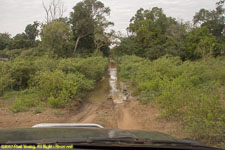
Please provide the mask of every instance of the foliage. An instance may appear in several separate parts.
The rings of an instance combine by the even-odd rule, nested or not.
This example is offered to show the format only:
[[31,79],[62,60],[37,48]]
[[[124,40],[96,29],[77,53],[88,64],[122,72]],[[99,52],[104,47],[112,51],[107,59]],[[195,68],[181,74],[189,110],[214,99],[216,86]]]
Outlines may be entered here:
[[[109,46],[108,41],[108,37],[107,37],[105,32],[106,28],[110,25],[112,25],[113,24],[106,19],[106,18],[110,13],[110,9],[109,7],[105,7],[103,3],[99,1],[95,0],[84,0],[80,2],[76,4],[77,5],[73,7],[73,12],[71,12],[70,17],[70,22],[72,26],[72,29],[75,41],[75,45],[73,53],[74,54],[76,53],[80,40],[90,39],[93,42],[86,43],[88,42],[84,43],[90,47],[94,47],[98,50],[105,45],[108,47]],[[79,48],[84,49],[83,45],[79,45]]]
[[[9,97],[12,99],[17,99],[11,108],[9,109],[15,112],[25,111],[29,110],[30,107],[37,106],[43,101],[48,102],[50,106],[60,108],[65,107],[74,101],[79,101],[83,99],[87,94],[87,93],[93,89],[96,82],[101,79],[104,74],[107,67],[107,59],[102,57],[79,58],[59,59],[53,58],[46,56],[39,57],[35,56],[36,57],[29,57],[17,58],[13,60],[6,62],[0,62],[0,94],[3,95],[3,99]],[[33,98],[26,98],[25,93],[20,97],[15,97],[15,95],[21,95],[18,93],[7,94],[12,90],[18,91],[23,90],[33,91],[31,93],[31,95],[36,93],[39,97],[35,101],[35,105],[33,105]],[[28,97],[30,94],[28,91],[27,93]],[[21,105],[24,103],[23,107]],[[31,104],[28,102],[31,101]]]
[[209,32],[208,28],[204,27],[200,28],[197,28],[192,31],[193,32],[188,33],[188,34],[185,40],[186,42],[186,50],[187,58],[193,60],[200,58],[205,58],[213,55],[213,51],[215,47],[216,41],[215,37],[211,34]]
[[27,38],[31,43],[32,46],[35,46],[35,41],[39,33],[38,26],[39,28],[39,24],[36,20],[33,24],[29,24],[26,26],[25,31]]
[[37,22],[32,23],[34,24],[28,24],[25,29],[25,32],[16,34],[12,39],[11,36],[11,35],[7,33],[0,33],[0,50],[7,49],[11,49],[9,50],[16,49],[25,49],[30,48],[37,47],[40,41],[36,39],[39,33],[38,26],[39,28],[39,23]]
[[63,60],[59,63],[58,67],[65,72],[70,73],[68,72],[73,72],[77,71],[81,73],[86,77],[89,79],[97,81],[101,79],[101,78],[104,74],[105,69],[106,71],[107,64],[107,60],[106,58],[98,57],[91,57],[84,59],[80,58],[72,59]]
[[225,45],[225,36],[224,11],[225,13],[224,4],[223,0],[219,2],[218,1],[216,9],[211,11],[209,10],[202,9],[194,16],[193,21],[194,26],[190,25],[193,23],[183,23],[182,21],[178,21],[173,18],[166,16],[161,8],[155,7],[150,10],[145,10],[142,8],[137,11],[135,15],[131,18],[129,26],[127,29],[128,31],[128,37],[120,38],[121,44],[114,48],[114,52],[117,56],[124,55],[135,55],[153,60],[157,59],[165,55],[179,56],[183,60],[196,60],[202,58],[215,57],[224,55]]
[[215,10],[212,10],[200,9],[200,11],[196,13],[193,19],[194,24],[197,24],[202,26],[203,27],[207,27],[214,36],[221,38],[221,36],[224,36],[224,30],[225,26],[224,21],[225,19],[224,12],[225,14],[224,1],[222,1],[217,3],[217,6]]
[[29,111],[30,108],[35,106],[39,106],[42,105],[42,101],[41,103],[40,100],[38,93],[33,92],[35,91],[29,90],[23,90],[25,91],[21,91],[17,92],[19,91],[8,92],[8,96],[10,96],[7,98],[11,98],[15,99],[15,102],[8,108],[14,113]]
[[125,55],[133,55],[138,54],[139,51],[139,54],[141,50],[140,46],[131,39],[129,38],[122,38],[121,41],[120,45],[117,47],[112,50],[114,50],[114,54],[118,56]]
[[155,7],[150,10],[139,9],[136,13],[134,17],[131,18],[129,27],[127,28],[129,32],[129,37],[121,39],[121,44],[117,47],[115,49],[117,55],[122,54],[132,55],[134,54],[138,56],[148,58],[152,60],[156,59],[166,54],[177,56],[185,57],[185,45],[184,41],[187,31],[188,26],[185,24],[165,15],[162,9],[157,7]]
[[225,113],[224,98],[224,93],[220,90],[224,91],[225,75],[225,64],[224,57],[216,58],[208,58],[207,60],[203,60],[192,62],[188,61],[182,62],[179,57],[165,56],[154,61],[150,61],[136,56],[124,56],[117,59],[119,66],[121,79],[132,83],[137,88],[140,102],[147,103],[154,101],[158,102],[162,108],[162,116],[168,119],[179,120],[184,126],[195,138],[207,141],[212,143],[216,141],[219,142],[224,142],[224,134],[225,118],[223,114]]
[[57,71],[51,72],[41,72],[36,74],[39,74],[35,76],[33,80],[34,83],[33,84],[40,92],[40,94],[43,99],[48,99],[48,101],[52,107],[61,108],[59,107],[64,107],[71,102],[71,101],[76,93],[77,87],[75,81],[69,79],[67,75],[61,71],[55,70]]
[[6,33],[0,33],[0,50],[2,50],[6,48],[7,48],[8,44],[9,45],[11,38],[10,39],[10,34]]
[[31,43],[28,39],[26,34],[24,33],[18,33],[20,34],[16,34],[13,38],[9,44],[8,49],[24,49],[29,48],[31,47]]
[[60,21],[54,21],[44,26],[41,32],[42,46],[50,51],[50,53],[56,54],[59,56],[63,56],[68,55],[67,53],[71,54],[69,47],[69,43],[71,38],[71,33],[70,26],[64,22]]
[[215,41],[215,46],[213,50],[213,56],[217,56],[224,55],[225,53],[225,29],[224,19],[225,20],[224,12],[225,14],[224,1],[225,0],[221,0],[216,4],[217,6],[215,10],[210,10],[202,9],[198,12],[195,15],[193,19],[194,24],[202,27],[203,28],[208,28],[209,32],[215,37],[216,43]]
[[36,69],[34,65],[33,66],[33,62],[24,60],[22,59],[15,59],[15,60],[3,63],[2,64],[0,67],[0,74],[1,74],[0,78],[1,92],[3,92],[8,89],[20,90],[28,87],[28,82],[33,74],[35,73]]

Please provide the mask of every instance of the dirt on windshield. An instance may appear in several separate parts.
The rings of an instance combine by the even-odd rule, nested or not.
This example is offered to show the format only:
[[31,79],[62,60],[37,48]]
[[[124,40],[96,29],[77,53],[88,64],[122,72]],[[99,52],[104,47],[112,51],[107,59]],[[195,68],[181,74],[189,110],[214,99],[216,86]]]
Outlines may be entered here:
[[88,96],[86,103],[80,104],[76,103],[66,109],[54,109],[46,108],[42,113],[36,114],[29,112],[23,112],[15,114],[9,111],[7,107],[13,102],[9,101],[0,101],[0,128],[29,128],[36,124],[41,123],[95,123],[100,124],[106,128],[113,128],[133,130],[140,130],[157,131],[169,134],[179,138],[187,138],[188,136],[182,129],[179,123],[170,121],[160,118],[160,113],[158,105],[154,103],[147,105],[143,105],[138,102],[136,98],[131,96],[128,86],[117,79],[117,72],[115,64],[113,60],[110,60],[109,71],[105,76],[96,86],[95,90],[91,92]]

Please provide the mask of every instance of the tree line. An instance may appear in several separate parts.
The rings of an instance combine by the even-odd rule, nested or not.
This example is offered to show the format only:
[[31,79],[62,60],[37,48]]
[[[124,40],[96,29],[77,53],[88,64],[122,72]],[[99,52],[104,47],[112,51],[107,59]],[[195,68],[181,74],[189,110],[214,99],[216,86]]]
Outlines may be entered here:
[[[43,2],[43,7],[45,11],[46,15],[46,23],[40,23],[36,21],[32,24],[27,25],[24,32],[18,34],[11,38],[10,34],[6,33],[0,33],[0,50],[27,49],[37,47],[40,49],[44,49],[51,54],[52,54],[64,57],[71,57],[77,55],[89,55],[93,53],[97,53],[102,55],[109,56],[110,35],[112,34],[106,32],[106,28],[114,24],[105,18],[110,14],[110,8],[105,6],[102,2],[95,0],[84,0],[78,3],[73,7],[73,11],[70,13],[70,17],[63,17],[64,10],[63,5],[60,1],[52,0],[48,7]],[[38,39],[39,34],[41,40]]]
[[224,0],[220,0],[220,1],[216,3],[216,9],[212,10],[200,9],[195,15],[192,22],[188,22],[178,21],[171,17],[166,16],[166,15],[161,8],[155,7],[150,10],[146,10],[142,8],[137,11],[135,15],[131,18],[129,26],[127,29],[128,36],[120,38],[121,42],[120,45],[115,48],[115,53],[118,55],[135,55],[153,60],[157,59],[162,56],[168,54],[166,55],[178,56],[182,58],[182,60],[195,60],[201,58],[207,58],[212,56],[216,57],[217,56],[225,55],[225,22],[224,24],[225,17]]
[[[127,29],[127,36],[117,36],[120,41],[114,49],[115,54],[120,55],[135,55],[153,60],[165,55],[179,56],[183,60],[195,60],[201,58],[215,57],[225,55],[225,17],[224,0],[221,0],[216,3],[216,10],[210,10],[202,9],[194,15],[192,22],[187,22],[179,21],[174,18],[166,16],[166,15],[161,8],[155,7],[150,10],[146,10],[142,8],[138,10],[134,16],[130,19],[130,23]],[[112,37],[115,37],[115,31],[105,32],[108,27],[114,25],[107,18],[110,14],[110,8],[105,6],[102,2],[95,0],[83,0],[75,5],[69,17],[63,17],[64,10],[63,7],[59,0],[52,0],[48,7],[43,3],[43,6],[46,13],[46,23],[39,23],[36,21],[32,24],[27,25],[24,32],[16,35],[12,38],[9,33],[0,33],[0,50],[9,49],[7,50],[18,49],[27,49],[35,47],[51,54],[64,57],[85,56],[89,56],[93,54],[109,56],[110,46],[112,43]],[[37,38],[40,34],[40,40]]]

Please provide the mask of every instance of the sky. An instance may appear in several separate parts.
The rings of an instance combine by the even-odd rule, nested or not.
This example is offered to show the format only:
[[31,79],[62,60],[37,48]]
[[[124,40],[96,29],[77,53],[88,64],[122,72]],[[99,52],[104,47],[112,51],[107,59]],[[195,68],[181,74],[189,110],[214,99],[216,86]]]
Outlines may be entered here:
[[[154,7],[159,7],[163,9],[164,13],[169,16],[186,21],[191,21],[196,12],[198,12],[201,8],[210,9],[210,10],[215,9],[215,3],[219,0],[99,0],[107,6],[111,8],[111,14],[109,20],[115,23],[114,30],[119,31],[125,34],[131,17],[135,15],[136,12],[139,8],[150,9]],[[7,32],[14,36],[15,34],[24,32],[26,25],[31,24],[35,21],[45,22],[45,13],[42,4],[42,0],[0,0],[0,33]],[[71,9],[81,0],[61,0],[64,4],[66,11],[64,15],[65,16],[69,17],[69,13],[73,10]],[[46,4],[52,0],[43,0]]]

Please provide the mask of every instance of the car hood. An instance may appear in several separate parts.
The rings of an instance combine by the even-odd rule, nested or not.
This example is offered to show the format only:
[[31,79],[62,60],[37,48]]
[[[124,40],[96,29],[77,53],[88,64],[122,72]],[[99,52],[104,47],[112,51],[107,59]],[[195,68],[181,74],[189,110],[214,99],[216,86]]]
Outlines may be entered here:
[[0,129],[0,135],[4,135],[0,137],[0,143],[5,143],[9,141],[28,141],[35,140],[52,139],[83,138],[111,138],[128,137],[144,139],[166,141],[177,142],[181,142],[184,140],[177,139],[169,135],[157,132],[142,131],[138,131],[130,130],[132,131],[124,130],[107,129],[103,129],[71,128],[29,128],[25,129]]

